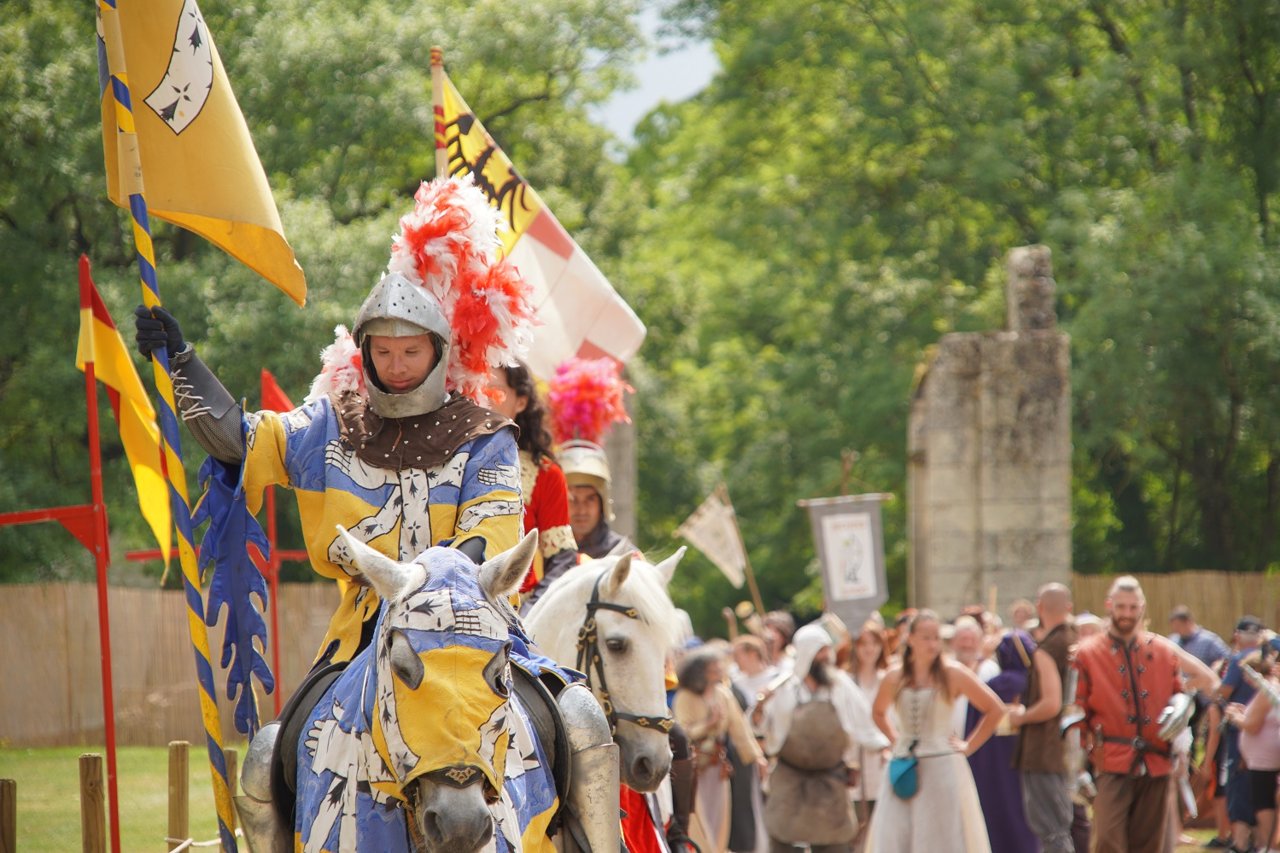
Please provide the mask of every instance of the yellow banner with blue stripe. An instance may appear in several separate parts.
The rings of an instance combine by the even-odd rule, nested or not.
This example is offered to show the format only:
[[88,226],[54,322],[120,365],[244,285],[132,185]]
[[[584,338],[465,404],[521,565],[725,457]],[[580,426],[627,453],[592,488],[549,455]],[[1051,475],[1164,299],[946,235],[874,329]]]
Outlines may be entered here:
[[195,0],[152,0],[117,4],[123,50],[130,81],[137,153],[121,149],[134,144],[128,135],[121,135],[108,78],[105,46],[101,31],[98,38],[105,163],[109,197],[116,205],[129,208],[129,195],[143,192],[142,177],[131,163],[140,157],[145,173],[145,193],[150,214],[192,231],[215,244],[278,287],[301,306],[306,298],[306,280],[284,235],[281,220],[247,126],[225,74],[218,52]]

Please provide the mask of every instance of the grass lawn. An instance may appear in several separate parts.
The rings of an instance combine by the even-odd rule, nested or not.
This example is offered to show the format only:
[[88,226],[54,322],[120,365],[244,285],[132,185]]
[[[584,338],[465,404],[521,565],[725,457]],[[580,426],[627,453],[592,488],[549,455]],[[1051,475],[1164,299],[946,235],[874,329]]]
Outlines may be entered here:
[[[81,848],[78,757],[84,753],[102,754],[105,774],[105,749],[99,746],[31,749],[0,748],[0,777],[17,779],[17,849],[27,853],[63,853]],[[168,749],[161,747],[123,747],[117,752],[122,851],[164,851],[167,823]],[[217,826],[206,754],[194,745],[189,753],[190,835],[200,842],[217,838]],[[1203,843],[1213,835],[1210,830],[1193,830],[1189,833]],[[1200,850],[1198,845],[1178,847],[1180,853]],[[244,744],[235,744],[240,755],[244,755]]]
[[[30,749],[0,748],[0,778],[17,779],[17,849],[29,853],[63,853],[81,848],[81,825],[79,794],[79,756],[93,752],[103,756],[104,787],[106,770],[105,746]],[[122,747],[117,750],[121,851],[164,851],[168,816],[168,750],[164,747]],[[202,744],[194,744],[189,751],[189,808],[191,837],[201,841],[217,839],[217,826],[208,761]],[[243,757],[244,744],[235,744]]]

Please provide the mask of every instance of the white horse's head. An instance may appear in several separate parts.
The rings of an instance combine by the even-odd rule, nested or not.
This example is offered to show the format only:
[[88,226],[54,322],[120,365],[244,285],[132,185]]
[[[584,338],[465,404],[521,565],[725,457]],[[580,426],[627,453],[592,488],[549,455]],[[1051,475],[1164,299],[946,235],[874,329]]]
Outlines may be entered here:
[[682,549],[655,566],[634,555],[611,556],[573,568],[551,585],[523,619],[527,632],[541,650],[559,663],[584,669],[594,692],[608,714],[620,752],[622,781],[635,790],[654,791],[669,772],[671,759],[668,735],[671,722],[666,703],[665,661],[677,638],[677,615],[666,588],[686,548]]
[[490,807],[502,792],[512,725],[509,627],[515,615],[506,601],[527,573],[537,546],[536,530],[514,548],[477,567],[457,550],[434,546],[407,564],[389,558],[341,530],[355,566],[379,593],[384,605],[373,640],[375,697],[371,723],[373,744],[392,781],[374,783],[408,804],[411,836],[417,835],[426,853],[479,850],[491,841],[495,823]]

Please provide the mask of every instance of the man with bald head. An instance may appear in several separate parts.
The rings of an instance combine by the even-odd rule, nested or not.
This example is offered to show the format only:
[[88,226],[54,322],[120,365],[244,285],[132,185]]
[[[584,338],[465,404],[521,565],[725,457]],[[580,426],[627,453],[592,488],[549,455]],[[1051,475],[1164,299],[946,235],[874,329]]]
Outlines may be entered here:
[[1021,771],[1025,811],[1029,825],[1041,842],[1044,853],[1071,853],[1074,849],[1071,834],[1073,810],[1064,741],[1060,734],[1060,721],[1071,648],[1077,640],[1070,621],[1072,602],[1070,591],[1061,583],[1050,583],[1040,588],[1036,604],[1041,640],[1033,655],[1033,662],[1022,704],[1012,706],[1009,721],[1020,729],[1014,756],[1014,766]]

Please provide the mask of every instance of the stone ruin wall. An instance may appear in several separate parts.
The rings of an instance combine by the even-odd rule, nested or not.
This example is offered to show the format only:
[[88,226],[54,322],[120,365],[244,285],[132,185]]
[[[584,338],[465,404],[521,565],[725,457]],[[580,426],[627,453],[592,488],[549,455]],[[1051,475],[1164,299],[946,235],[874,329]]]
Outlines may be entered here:
[[1057,328],[1050,250],[1042,245],[1013,249],[1008,260],[1006,331],[948,334],[939,341],[911,402],[908,442],[909,605],[931,608],[950,619],[966,604],[990,602],[994,588],[1001,617],[1008,621],[1008,604],[1019,598],[1033,599],[1039,586],[1050,581],[1071,582],[1071,400],[1069,338]]

